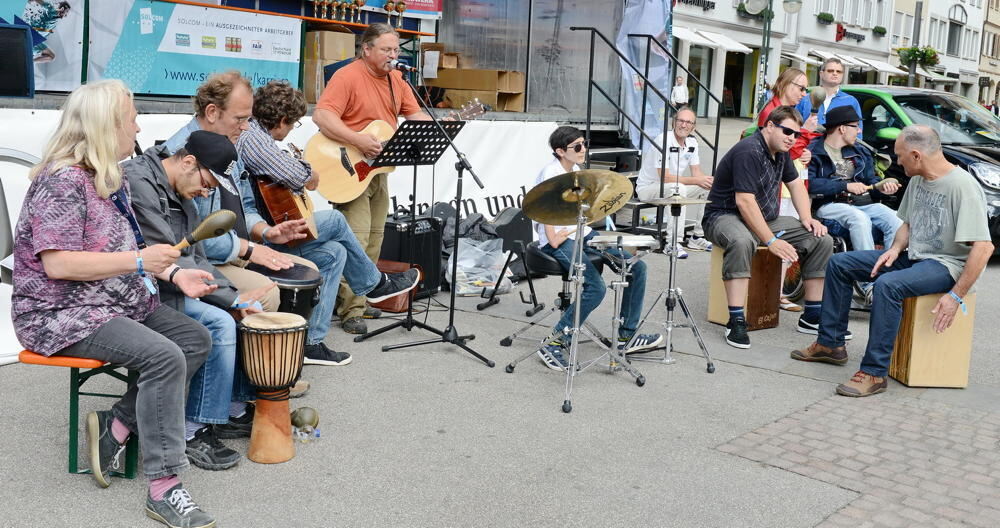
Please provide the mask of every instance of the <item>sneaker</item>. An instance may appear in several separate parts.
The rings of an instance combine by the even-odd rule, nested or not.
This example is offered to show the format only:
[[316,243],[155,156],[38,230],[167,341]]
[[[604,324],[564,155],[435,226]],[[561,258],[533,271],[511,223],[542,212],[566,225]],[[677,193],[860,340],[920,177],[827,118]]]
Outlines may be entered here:
[[88,413],[87,420],[87,436],[92,473],[99,485],[103,488],[110,486],[110,471],[122,471],[121,456],[127,444],[120,444],[114,439],[111,428],[113,420],[113,415],[111,411],[97,411]]
[[625,354],[633,354],[654,349],[664,342],[663,336],[659,334],[637,334],[631,341],[631,346],[627,348],[629,340],[623,340],[619,337],[618,348]]
[[842,346],[830,348],[815,342],[803,350],[793,350],[789,356],[793,359],[809,362],[820,362],[829,363],[837,365],[843,365],[847,363],[848,359],[846,347]]
[[734,347],[744,349],[750,348],[750,342],[745,318],[742,317],[731,318],[726,327],[725,336],[727,344]]
[[305,352],[304,364],[324,365],[333,366],[342,366],[351,363],[352,357],[349,353],[343,352],[336,352],[328,348],[323,342],[311,345],[306,345]]
[[[804,315],[799,317],[797,325],[797,331],[801,333],[814,335],[818,335],[820,323],[818,321],[814,323],[808,321],[804,319]],[[849,340],[853,339],[853,333],[849,330],[847,330],[843,338]]]
[[836,389],[837,394],[850,397],[865,397],[887,391],[887,377],[876,377],[859,370],[854,375],[851,380],[846,383],[838,385]]
[[246,405],[246,411],[241,417],[230,417],[228,423],[215,425],[214,430],[216,437],[220,439],[229,439],[246,438],[250,437],[254,419],[255,411],[255,405],[251,403]]
[[688,254],[681,245],[682,244],[677,243],[676,246],[677,259],[684,259],[688,258]]
[[200,429],[195,433],[194,437],[186,442],[186,453],[190,462],[200,468],[208,470],[224,470],[236,466],[241,458],[239,453],[223,444],[216,435],[212,426],[207,426]]
[[303,396],[310,390],[311,386],[310,382],[303,380],[298,380],[294,386],[290,388],[289,398],[298,398]]
[[713,244],[705,238],[701,237],[696,237],[692,236],[688,241],[686,245],[687,249],[697,251],[711,251],[713,247]]
[[147,516],[163,523],[172,528],[210,528],[216,525],[215,521],[212,516],[202,510],[192,499],[188,491],[179,484],[167,491],[162,500],[154,501],[147,493],[146,506],[146,512]]
[[564,355],[565,347],[560,341],[552,341],[545,345],[536,352],[543,363],[550,369],[558,371],[565,371],[567,364]]
[[365,310],[362,316],[363,319],[377,319],[381,317],[382,313],[380,309],[369,306],[366,306]]
[[367,294],[368,302],[375,303],[408,292],[417,286],[419,279],[419,270],[412,268],[404,272],[398,273],[386,274],[386,279],[382,285],[375,288]]
[[791,301],[790,299],[783,297],[779,298],[779,309],[792,312],[802,312],[804,308],[800,305]]
[[367,326],[362,317],[351,317],[341,322],[343,323],[341,325],[344,332],[350,334],[366,334],[368,331]]

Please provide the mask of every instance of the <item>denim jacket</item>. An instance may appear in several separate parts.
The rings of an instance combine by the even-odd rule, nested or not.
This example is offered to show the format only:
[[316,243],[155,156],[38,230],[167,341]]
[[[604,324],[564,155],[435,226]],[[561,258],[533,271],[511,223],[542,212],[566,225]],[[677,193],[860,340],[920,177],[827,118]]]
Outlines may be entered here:
[[846,192],[848,183],[857,182],[872,185],[878,181],[874,168],[874,163],[870,153],[865,148],[849,145],[842,148],[841,153],[843,157],[854,161],[855,172],[851,181],[835,178],[835,166],[824,145],[824,136],[819,136],[810,143],[808,148],[812,154],[812,159],[808,166],[808,183],[809,193],[813,196],[812,205],[814,210],[827,203],[833,202],[838,194]]

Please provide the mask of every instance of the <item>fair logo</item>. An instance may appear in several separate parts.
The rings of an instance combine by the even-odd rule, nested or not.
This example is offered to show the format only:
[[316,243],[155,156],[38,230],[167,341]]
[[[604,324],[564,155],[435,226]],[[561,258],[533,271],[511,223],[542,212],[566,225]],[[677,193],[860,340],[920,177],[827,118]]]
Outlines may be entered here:
[[202,48],[209,49],[216,49],[216,37],[212,36],[202,36]]
[[251,53],[254,55],[263,55],[263,42],[259,40],[251,40]]
[[175,33],[175,45],[177,46],[190,47],[190,34],[185,34]]

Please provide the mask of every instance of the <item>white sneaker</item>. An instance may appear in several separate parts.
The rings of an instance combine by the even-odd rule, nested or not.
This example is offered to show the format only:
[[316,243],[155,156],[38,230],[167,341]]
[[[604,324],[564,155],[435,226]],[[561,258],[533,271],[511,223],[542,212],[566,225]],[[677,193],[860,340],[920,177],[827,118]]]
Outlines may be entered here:
[[682,245],[678,243],[677,245],[676,243],[676,250],[677,258],[680,259],[684,259],[688,258],[688,254],[685,250]]
[[687,243],[687,247],[689,250],[700,251],[711,251],[713,247],[712,243],[705,238],[701,237],[696,238],[691,236]]

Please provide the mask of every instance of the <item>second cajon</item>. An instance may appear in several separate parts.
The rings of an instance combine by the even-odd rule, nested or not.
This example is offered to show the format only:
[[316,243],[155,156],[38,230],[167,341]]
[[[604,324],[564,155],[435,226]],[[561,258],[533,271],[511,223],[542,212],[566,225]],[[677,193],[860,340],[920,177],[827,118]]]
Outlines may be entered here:
[[959,308],[951,326],[940,335],[933,330],[933,322],[935,314],[930,313],[944,293],[904,298],[902,317],[889,369],[889,375],[907,386],[930,387],[948,387],[963,388],[967,386],[970,363],[976,299],[975,293],[968,294],[964,299],[968,313],[964,315]]
[[[744,310],[749,330],[772,328],[778,326],[779,301],[781,282],[781,260],[769,252],[766,247],[758,247],[751,263],[751,275],[747,298],[744,304]],[[711,252],[710,284],[709,289],[708,321],[723,325],[729,321],[728,305],[722,279],[723,249],[716,245]]]

